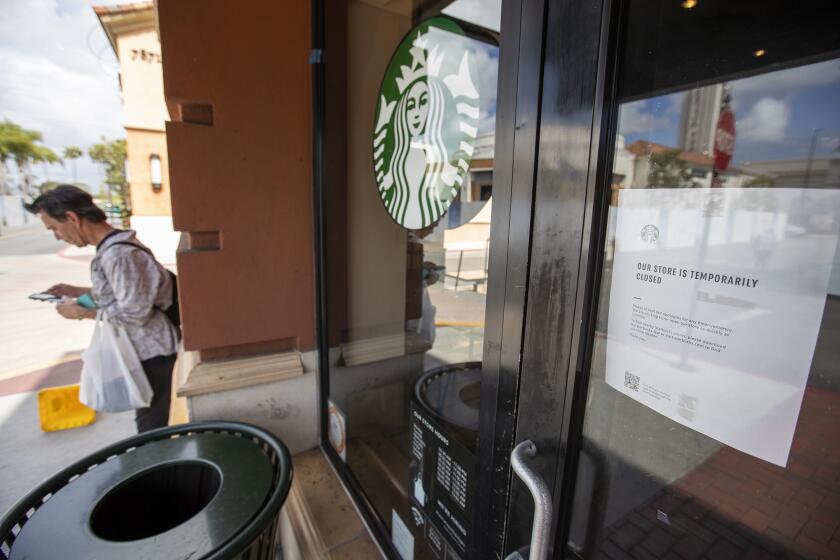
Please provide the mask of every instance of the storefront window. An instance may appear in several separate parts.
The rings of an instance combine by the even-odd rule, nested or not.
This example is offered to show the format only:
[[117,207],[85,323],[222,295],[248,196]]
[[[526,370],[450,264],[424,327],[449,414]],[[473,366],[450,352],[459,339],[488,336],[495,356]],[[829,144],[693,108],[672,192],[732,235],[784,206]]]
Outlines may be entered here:
[[346,20],[346,78],[341,87],[328,90],[326,140],[331,174],[327,198],[327,327],[329,331],[329,443],[388,531],[394,548],[405,558],[463,557],[468,537],[475,464],[492,207],[496,81],[498,61],[498,38],[470,13],[486,16],[497,8],[476,10],[455,1],[445,12],[457,17],[421,13],[408,2],[378,3],[351,0],[344,15],[328,3],[326,19],[340,26]]
[[[622,72],[600,292],[583,433],[568,546],[577,555],[588,558],[828,558],[840,555],[840,448],[837,443],[840,402],[840,255],[838,249],[840,214],[840,58],[795,59],[802,47],[771,32],[748,32],[708,51],[683,32],[684,64],[671,63],[676,49],[662,49],[674,33],[652,34],[636,25],[648,17],[668,21],[670,30],[686,30],[675,7],[672,16],[648,7],[630,10]],[[710,61],[728,49],[728,60],[715,67]],[[782,69],[761,63],[771,52]],[[740,25],[738,18],[713,20],[719,25]],[[717,12],[705,16],[723,18],[726,5]]]

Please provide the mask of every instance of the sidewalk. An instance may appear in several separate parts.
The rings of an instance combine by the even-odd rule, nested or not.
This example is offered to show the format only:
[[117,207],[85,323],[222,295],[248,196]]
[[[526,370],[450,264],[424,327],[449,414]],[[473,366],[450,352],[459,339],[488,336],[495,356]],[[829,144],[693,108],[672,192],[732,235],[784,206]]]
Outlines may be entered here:
[[39,221],[28,224],[9,227],[9,226],[2,227],[0,230],[0,239],[9,239],[24,235],[28,235],[39,231],[43,231],[44,225]]
[[37,390],[45,387],[77,383],[81,369],[80,353],[88,346],[93,327],[92,321],[70,321],[58,316],[52,304],[29,300],[27,296],[60,282],[78,285],[89,285],[89,257],[61,258],[57,252],[67,245],[56,241],[40,226],[21,229],[0,237],[0,514],[4,513],[20,498],[45,479],[75,461],[106,445],[136,433],[133,412],[118,414],[100,414],[94,424],[83,428],[47,433],[41,431],[38,417]]
[[90,285],[89,262],[61,258],[57,254],[64,244],[56,241],[43,228],[11,237],[0,238],[0,333],[0,379],[26,372],[45,368],[69,356],[80,354],[88,345],[94,326],[92,321],[70,321],[58,315],[53,304],[29,300],[28,296],[60,282],[78,285]]
[[109,444],[135,434],[134,412],[116,414],[98,414],[96,423],[86,427],[47,433],[41,431],[39,423],[36,392],[27,392],[0,397],[0,497],[0,516],[39,483],[73,462]]

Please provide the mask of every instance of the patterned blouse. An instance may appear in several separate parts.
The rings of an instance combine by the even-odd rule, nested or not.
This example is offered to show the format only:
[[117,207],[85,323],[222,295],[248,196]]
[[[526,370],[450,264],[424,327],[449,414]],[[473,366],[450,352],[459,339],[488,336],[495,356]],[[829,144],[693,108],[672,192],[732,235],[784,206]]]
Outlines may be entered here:
[[177,352],[179,336],[176,328],[162,311],[172,304],[172,277],[152,256],[141,249],[122,244],[128,242],[144,247],[137,239],[134,230],[116,231],[104,239],[97,247],[96,254],[91,263],[92,297],[102,311],[106,320],[125,329],[140,359],[145,360],[158,356],[167,356]]

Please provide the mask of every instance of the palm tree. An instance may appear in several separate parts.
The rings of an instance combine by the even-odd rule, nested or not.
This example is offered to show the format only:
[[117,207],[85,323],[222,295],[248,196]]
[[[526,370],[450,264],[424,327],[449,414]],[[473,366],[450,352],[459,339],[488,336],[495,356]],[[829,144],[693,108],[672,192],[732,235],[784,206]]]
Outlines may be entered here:
[[63,160],[52,150],[46,146],[36,145],[35,148],[35,152],[32,161],[41,163],[46,179],[49,180],[48,165],[58,163],[62,165],[64,164]]
[[32,181],[31,164],[38,156],[36,142],[40,141],[42,137],[40,132],[21,129],[18,142],[13,145],[13,158],[16,164],[21,182],[21,186],[22,194],[27,197],[30,195]]
[[[32,179],[31,172],[31,163],[38,162],[46,165],[63,161],[53,151],[42,144],[42,134],[37,131],[26,129],[15,123],[7,120],[0,123],[0,160],[4,166],[9,159],[15,160],[21,180],[21,190],[25,197],[30,195]],[[3,184],[3,189],[7,191],[7,185]]]
[[9,194],[8,183],[8,172],[7,161],[11,158],[11,153],[5,144],[0,138],[0,195],[5,195]]
[[76,183],[77,181],[77,177],[75,160],[83,156],[83,150],[76,146],[66,146],[63,152],[63,157],[70,160],[72,165],[73,171],[73,182]]
[[0,123],[0,163],[4,168],[2,190],[3,194],[9,192],[7,181],[7,163],[10,159],[15,161],[20,171],[25,164],[26,159],[34,152],[34,143],[32,135],[27,131],[15,123],[6,120]]
[[101,165],[105,175],[104,184],[108,187],[109,197],[112,189],[116,190],[120,200],[121,214],[124,227],[128,228],[131,212],[129,186],[125,173],[126,153],[126,139],[108,140],[103,135],[101,143],[94,144],[88,148],[88,155],[93,162]]

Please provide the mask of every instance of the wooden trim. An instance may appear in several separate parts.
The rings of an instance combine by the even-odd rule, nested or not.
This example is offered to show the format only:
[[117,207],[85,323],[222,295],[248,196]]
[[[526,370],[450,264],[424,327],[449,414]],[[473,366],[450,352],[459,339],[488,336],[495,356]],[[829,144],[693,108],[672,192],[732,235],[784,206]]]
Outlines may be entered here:
[[177,396],[194,396],[280,381],[302,376],[304,371],[299,352],[288,352],[241,359],[225,360],[199,363],[190,370],[184,383],[177,390]]
[[174,368],[169,420],[169,425],[176,425],[186,423],[190,421],[189,409],[187,401],[185,397],[178,394],[179,387],[184,383],[190,371],[194,368],[198,361],[198,352],[194,352],[184,351],[182,344],[179,348],[178,355]]
[[340,345],[341,353],[345,365],[351,367],[383,360],[400,357],[410,354],[425,352],[431,348],[431,344],[421,334],[410,332],[404,332],[391,335],[363,339],[345,343]]
[[359,365],[404,356],[405,352],[406,337],[405,333],[399,333],[397,334],[353,341],[341,345],[341,353],[346,366],[351,367]]
[[122,126],[128,132],[154,133],[162,135],[165,137],[166,133],[165,128],[159,128],[161,129],[155,128],[141,127],[131,126]]

